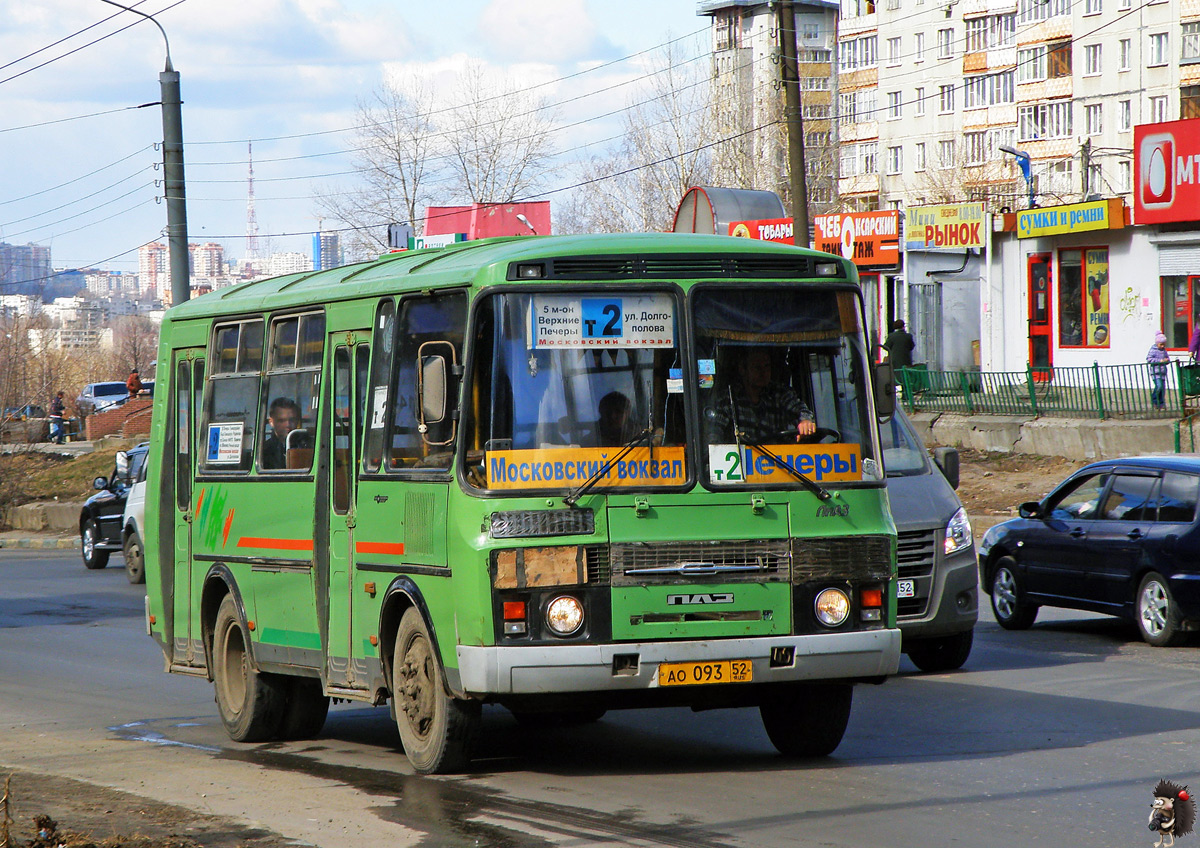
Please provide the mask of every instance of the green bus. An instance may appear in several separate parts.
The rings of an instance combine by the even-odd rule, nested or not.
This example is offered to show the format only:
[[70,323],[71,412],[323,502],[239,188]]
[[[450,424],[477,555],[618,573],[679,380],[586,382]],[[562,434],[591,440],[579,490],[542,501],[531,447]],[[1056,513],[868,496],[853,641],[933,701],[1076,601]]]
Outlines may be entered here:
[[895,532],[886,497],[876,416],[891,410],[895,393],[885,366],[871,366],[856,268],[843,258],[782,245],[700,235],[633,234],[492,239],[385,255],[377,261],[253,282],[210,293],[169,310],[162,325],[146,506],[147,622],[171,672],[203,676],[214,682],[219,715],[233,740],[300,739],[320,732],[332,698],[391,706],[409,762],[422,774],[467,768],[484,704],[501,704],[523,721],[596,720],[608,709],[659,706],[757,707],[774,746],[788,756],[826,756],[842,741],[856,682],[880,682],[897,669],[901,636],[895,624]]

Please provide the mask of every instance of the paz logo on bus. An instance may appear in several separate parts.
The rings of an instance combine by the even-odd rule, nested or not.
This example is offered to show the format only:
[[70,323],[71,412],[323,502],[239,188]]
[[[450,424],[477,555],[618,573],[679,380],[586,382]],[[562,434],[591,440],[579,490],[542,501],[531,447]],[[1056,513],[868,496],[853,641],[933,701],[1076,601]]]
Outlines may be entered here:
[[734,593],[708,593],[692,594],[685,593],[667,595],[667,605],[725,604],[734,603]]

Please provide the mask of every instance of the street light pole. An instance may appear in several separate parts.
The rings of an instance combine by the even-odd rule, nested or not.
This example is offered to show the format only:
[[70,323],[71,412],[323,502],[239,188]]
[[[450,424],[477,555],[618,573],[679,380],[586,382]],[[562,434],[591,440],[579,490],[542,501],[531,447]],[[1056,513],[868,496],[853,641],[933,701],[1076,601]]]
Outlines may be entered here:
[[1031,159],[1030,155],[1026,152],[1007,145],[1001,145],[997,148],[1002,152],[1013,156],[1022,172],[1027,184],[1028,200],[1028,208],[1034,208],[1034,191],[1032,179],[1032,172]]
[[151,15],[110,0],[101,1],[149,19],[161,31],[166,47],[165,70],[159,75],[161,96],[163,135],[164,187],[167,207],[167,230],[169,253],[172,306],[188,301],[190,295],[188,243],[180,86],[180,74],[173,69],[167,36],[160,24]]

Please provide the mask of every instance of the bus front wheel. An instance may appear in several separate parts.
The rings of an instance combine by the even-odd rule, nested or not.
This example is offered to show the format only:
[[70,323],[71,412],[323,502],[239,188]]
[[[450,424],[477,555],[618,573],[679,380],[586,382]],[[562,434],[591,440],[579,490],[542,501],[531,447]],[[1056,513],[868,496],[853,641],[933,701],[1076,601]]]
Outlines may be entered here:
[[479,703],[456,699],[448,695],[443,687],[441,665],[420,612],[410,607],[403,615],[397,632],[392,665],[392,690],[394,711],[401,740],[408,759],[417,771],[424,774],[446,773],[463,769],[468,765],[481,710]]
[[849,684],[818,684],[796,683],[786,685],[770,693],[760,706],[760,712],[768,737],[779,752],[788,757],[807,758],[828,756],[838,747],[846,729],[851,709],[853,687]]
[[219,607],[214,626],[213,656],[216,699],[222,721],[229,736],[238,742],[256,742],[268,740],[276,735],[283,717],[286,694],[279,679],[272,675],[260,673],[253,667],[245,633],[240,621],[233,595],[226,595]]

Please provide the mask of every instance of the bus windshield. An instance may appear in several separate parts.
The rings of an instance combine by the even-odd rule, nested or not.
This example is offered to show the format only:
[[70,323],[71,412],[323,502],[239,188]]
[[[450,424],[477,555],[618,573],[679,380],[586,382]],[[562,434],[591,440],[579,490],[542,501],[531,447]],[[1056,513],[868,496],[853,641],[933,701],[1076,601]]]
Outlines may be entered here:
[[620,465],[602,474],[595,487],[682,485],[685,481],[683,401],[676,295],[670,291],[577,290],[572,292],[496,293],[482,303],[476,338],[476,360],[468,395],[471,417],[467,431],[468,459],[476,472],[471,481],[487,489],[559,489],[577,486],[628,447]]
[[852,292],[818,288],[705,286],[694,288],[691,297],[704,446],[702,456],[707,462],[704,479],[709,486],[795,484],[795,476],[784,465],[824,484],[879,479],[869,418],[867,357],[862,342],[859,302]]

